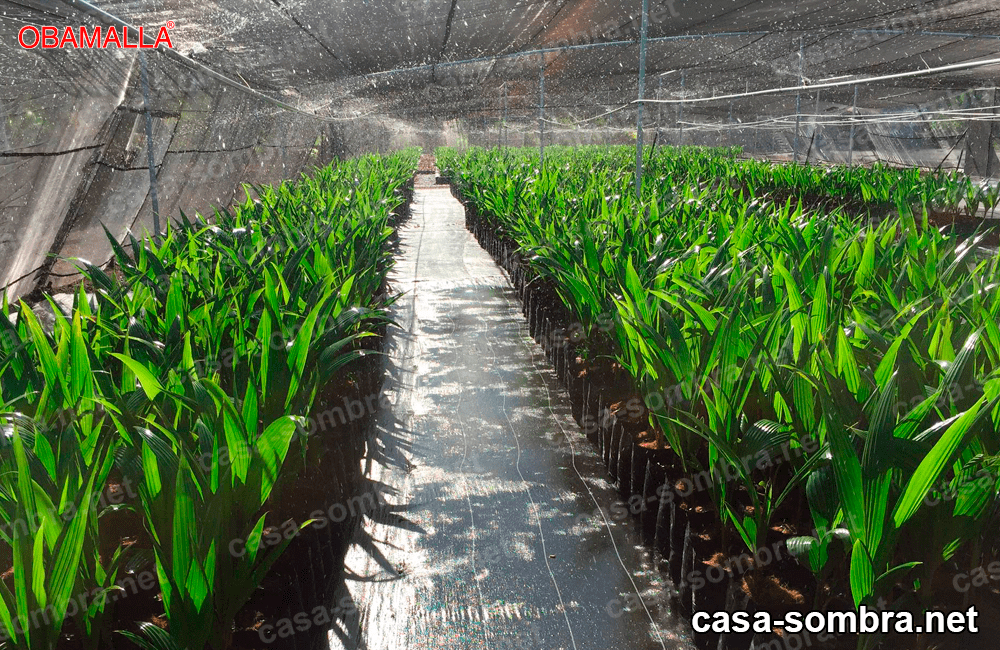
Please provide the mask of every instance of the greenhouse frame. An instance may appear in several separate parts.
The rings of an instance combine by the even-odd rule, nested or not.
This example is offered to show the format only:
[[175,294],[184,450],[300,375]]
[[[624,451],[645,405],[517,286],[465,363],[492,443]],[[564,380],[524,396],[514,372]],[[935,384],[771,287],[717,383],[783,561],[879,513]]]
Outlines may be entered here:
[[322,650],[471,649],[932,650],[994,648],[1000,631],[1000,6],[990,0],[626,0],[0,0],[0,650]]

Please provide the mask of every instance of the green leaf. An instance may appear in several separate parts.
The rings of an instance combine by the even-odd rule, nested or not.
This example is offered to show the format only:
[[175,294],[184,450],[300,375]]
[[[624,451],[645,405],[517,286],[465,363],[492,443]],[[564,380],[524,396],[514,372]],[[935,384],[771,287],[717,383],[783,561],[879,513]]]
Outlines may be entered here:
[[54,619],[61,622],[66,617],[69,601],[73,596],[88,530],[91,525],[91,512],[95,490],[95,486],[104,484],[111,469],[110,440],[95,457],[93,463],[89,469],[86,485],[80,490],[75,502],[74,516],[64,528],[54,550],[54,555],[48,587],[49,601],[54,607]]
[[852,394],[857,394],[861,384],[861,378],[859,368],[851,345],[842,329],[838,327],[836,346],[836,359],[837,371],[845,381]]
[[119,360],[136,376],[149,400],[155,400],[164,389],[160,383],[152,373],[142,363],[131,357],[122,354],[112,353],[111,355]]
[[857,538],[854,542],[851,554],[850,571],[850,586],[856,609],[873,593],[875,576],[871,560],[861,540]]
[[813,297],[810,318],[810,339],[813,344],[818,343],[826,329],[828,320],[828,313],[830,306],[828,303],[827,286],[824,274],[819,274],[817,278],[817,283]]
[[828,428],[827,436],[831,446],[832,462],[839,498],[852,536],[859,540],[865,537],[865,521],[864,494],[861,464],[847,433],[835,424]]
[[300,418],[283,417],[269,425],[258,439],[256,444],[258,452],[263,463],[263,472],[260,497],[261,504],[266,501],[277,478],[289,448],[292,439],[298,427],[304,425]]
[[154,498],[158,496],[162,489],[162,481],[158,465],[155,454],[147,443],[143,442],[141,446],[141,457],[144,483],[150,497]]
[[177,473],[174,497],[171,550],[172,572],[169,578],[174,585],[182,588],[182,593],[187,593],[188,578],[192,565],[196,562],[198,531],[198,523],[195,512],[193,481],[190,475],[190,469],[186,461],[182,459]]
[[292,378],[285,404],[286,409],[290,406],[296,395],[305,370],[306,360],[311,350],[314,330],[316,323],[325,304],[333,293],[328,289],[307,316],[296,335],[289,354],[288,363],[289,368],[292,372]]
[[917,469],[910,478],[893,512],[894,527],[900,528],[916,513],[931,488],[953,462],[961,447],[972,433],[984,425],[991,425],[991,411],[1000,402],[1000,398],[995,398],[987,404],[985,396],[953,422],[920,463]]
[[83,398],[88,397],[93,393],[93,374],[90,363],[89,346],[83,334],[81,312],[77,310],[73,312],[71,340],[71,368],[70,397],[74,402],[79,403]]
[[139,626],[142,636],[137,635],[127,631],[119,631],[118,633],[137,645],[144,650],[184,650],[181,645],[170,636],[168,632],[150,623],[141,622]]
[[34,313],[28,305],[22,301],[20,313],[30,332],[36,353],[37,353],[45,380],[45,387],[42,396],[39,401],[42,405],[46,404],[50,391],[56,387],[60,387],[65,390],[65,381],[53,350]]

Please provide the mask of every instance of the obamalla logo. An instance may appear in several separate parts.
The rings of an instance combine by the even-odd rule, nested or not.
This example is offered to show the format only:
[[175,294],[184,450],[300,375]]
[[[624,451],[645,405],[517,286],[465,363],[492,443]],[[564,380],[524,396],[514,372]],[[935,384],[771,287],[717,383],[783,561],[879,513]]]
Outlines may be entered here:
[[112,26],[96,26],[89,29],[85,26],[73,27],[67,26],[61,30],[54,26],[46,26],[38,27],[30,25],[22,27],[18,34],[18,42],[23,49],[34,49],[40,47],[44,49],[108,49],[112,47],[124,49],[156,49],[163,43],[169,48],[173,48],[168,30],[175,26],[174,21],[168,21],[166,25],[159,28],[154,44],[146,44],[143,26],[138,28],[138,35],[133,42],[129,41],[130,27],[117,28]]

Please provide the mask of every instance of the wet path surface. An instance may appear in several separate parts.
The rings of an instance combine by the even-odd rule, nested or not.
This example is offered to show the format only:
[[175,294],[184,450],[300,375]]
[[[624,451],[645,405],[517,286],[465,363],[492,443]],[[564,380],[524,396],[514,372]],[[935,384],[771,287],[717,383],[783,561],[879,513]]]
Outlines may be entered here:
[[381,485],[382,514],[364,522],[360,544],[348,553],[346,587],[357,609],[329,635],[329,647],[373,650],[433,648],[540,649],[688,648],[687,626],[668,611],[662,579],[646,558],[635,524],[608,509],[618,499],[594,450],[572,418],[569,400],[537,345],[530,338],[516,298],[504,275],[465,229],[463,209],[445,186],[417,190],[412,218],[403,226],[393,285],[404,294],[396,304],[388,344],[390,356],[386,393],[391,406],[379,415],[379,439],[384,457],[371,467],[370,477]]

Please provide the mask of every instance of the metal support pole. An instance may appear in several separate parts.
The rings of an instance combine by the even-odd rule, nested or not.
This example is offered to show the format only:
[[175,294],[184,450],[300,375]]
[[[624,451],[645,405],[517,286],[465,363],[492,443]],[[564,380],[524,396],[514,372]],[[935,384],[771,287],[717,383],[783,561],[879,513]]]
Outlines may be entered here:
[[858,88],[856,84],[854,87],[854,94],[852,108],[852,119],[849,142],[848,163],[848,168],[852,167],[853,161],[854,139],[855,139],[856,125],[855,121],[857,116],[856,111],[857,106]]
[[544,125],[545,113],[545,56],[542,52],[540,55],[540,91],[539,114],[540,156],[540,170],[544,163],[544,139],[545,129]]
[[148,73],[145,53],[140,49],[139,55],[145,117],[145,129],[147,149],[147,154],[150,182],[150,192],[153,221],[154,238],[158,238],[161,233],[158,200],[154,144],[152,134],[152,116],[150,110]]
[[648,29],[648,0],[642,0],[642,12],[639,57],[638,84],[637,123],[636,146],[635,184],[636,199],[641,204],[642,196],[643,152],[644,137],[643,128],[645,83]]
[[[657,134],[661,133],[661,127],[663,123],[663,104],[658,104],[657,129]],[[657,79],[658,81],[657,95],[657,99],[662,99],[662,75],[658,75]]]
[[[820,126],[822,123],[819,119],[819,97],[822,91],[816,90],[816,108],[813,119],[813,144],[816,144],[819,139],[820,133]],[[809,156],[806,156],[806,162],[809,162]],[[812,149],[813,145],[809,145],[809,149]]]
[[[683,102],[678,105],[678,123],[680,128],[679,139],[679,145],[683,147],[684,137],[683,114]],[[686,83],[686,71],[682,70],[681,82],[682,98]]]
[[508,104],[507,83],[504,81],[503,88],[503,104],[502,127],[503,147],[508,146],[508,138],[507,115]]
[[816,94],[816,100],[814,112],[812,120],[813,126],[813,131],[805,160],[805,164],[809,164],[810,156],[820,134],[819,108],[821,91],[817,89]]
[[733,146],[733,100],[731,100],[729,107],[729,113],[728,120],[729,128],[728,132],[729,138],[729,146]]
[[[800,133],[801,101],[801,91],[796,96],[796,123],[794,144],[793,148],[794,162],[798,163],[798,156]],[[800,46],[799,55],[800,59],[799,74],[799,86],[802,87],[804,80],[804,44],[803,39],[800,35]]]

